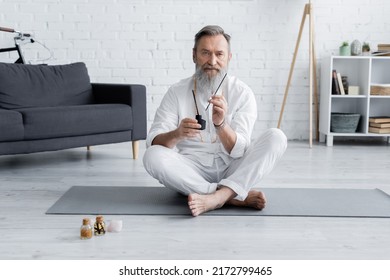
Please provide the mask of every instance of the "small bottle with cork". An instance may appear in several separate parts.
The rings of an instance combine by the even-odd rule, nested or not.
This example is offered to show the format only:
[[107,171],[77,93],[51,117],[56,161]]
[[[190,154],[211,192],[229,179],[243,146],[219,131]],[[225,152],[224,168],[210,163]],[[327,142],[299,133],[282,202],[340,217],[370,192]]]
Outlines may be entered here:
[[104,235],[106,231],[105,224],[103,216],[100,215],[96,217],[96,221],[94,225],[94,234],[95,236]]
[[80,238],[83,239],[88,239],[92,238],[92,227],[90,223],[90,219],[88,218],[84,218],[82,224],[82,225],[80,229]]

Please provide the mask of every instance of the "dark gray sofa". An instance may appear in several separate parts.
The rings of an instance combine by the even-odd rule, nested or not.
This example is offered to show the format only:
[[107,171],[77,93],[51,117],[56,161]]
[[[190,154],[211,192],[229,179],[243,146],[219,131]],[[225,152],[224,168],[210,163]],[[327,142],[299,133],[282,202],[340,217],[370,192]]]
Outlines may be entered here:
[[85,63],[79,62],[70,64],[53,66],[0,63],[0,155],[6,155],[59,150],[78,147],[132,141],[133,147],[133,159],[138,157],[138,141],[146,138],[147,129],[146,118],[146,88],[142,85],[114,84],[105,84],[91,83]]

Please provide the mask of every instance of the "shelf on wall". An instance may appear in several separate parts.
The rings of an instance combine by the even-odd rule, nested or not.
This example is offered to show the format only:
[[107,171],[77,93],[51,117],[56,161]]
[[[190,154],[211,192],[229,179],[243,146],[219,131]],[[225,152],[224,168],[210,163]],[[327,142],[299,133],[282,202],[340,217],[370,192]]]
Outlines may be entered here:
[[[390,84],[390,57],[354,56],[332,56],[323,59],[321,67],[321,94],[320,113],[320,142],[326,141],[327,146],[333,146],[333,137],[360,137],[364,136],[375,137],[387,137],[387,140],[390,144],[390,134],[382,134],[369,132],[369,118],[373,116],[390,116],[390,95],[370,95],[371,84]],[[361,115],[360,120],[355,132],[351,133],[336,133],[331,131],[331,113],[353,113]],[[333,70],[348,78],[348,82],[350,86],[359,86],[360,95],[338,95],[332,94],[332,86]]]

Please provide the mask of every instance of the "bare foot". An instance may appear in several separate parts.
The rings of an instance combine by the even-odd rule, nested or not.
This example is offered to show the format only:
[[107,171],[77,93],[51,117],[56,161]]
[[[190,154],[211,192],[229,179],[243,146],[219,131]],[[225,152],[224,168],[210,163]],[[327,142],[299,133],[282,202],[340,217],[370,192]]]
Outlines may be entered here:
[[220,208],[229,200],[236,195],[230,188],[225,187],[218,190],[212,194],[201,195],[196,193],[188,195],[188,204],[193,216],[198,216],[203,213]]
[[244,201],[240,201],[235,199],[228,200],[228,204],[240,207],[250,207],[256,209],[261,210],[265,207],[266,203],[266,198],[263,192],[255,190],[250,190],[252,191],[249,191],[248,195]]

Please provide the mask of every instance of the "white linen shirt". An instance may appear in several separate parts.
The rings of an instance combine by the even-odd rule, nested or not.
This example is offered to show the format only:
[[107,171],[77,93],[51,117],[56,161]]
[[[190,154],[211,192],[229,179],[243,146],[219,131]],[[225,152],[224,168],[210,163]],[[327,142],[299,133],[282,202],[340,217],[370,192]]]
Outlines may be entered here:
[[[225,120],[236,133],[237,137],[236,142],[230,153],[227,152],[220,140],[215,130],[212,120],[212,104],[206,112],[205,109],[212,93],[200,92],[198,89],[195,93],[199,112],[206,121],[206,129],[201,131],[201,135],[197,137],[186,139],[178,143],[175,148],[182,154],[200,163],[205,166],[212,166],[215,158],[220,157],[227,165],[232,159],[242,157],[249,146],[254,125],[257,118],[257,109],[255,97],[251,89],[244,83],[235,77],[228,75],[216,95],[223,94],[228,104],[228,110],[225,116]],[[189,77],[171,86],[165,95],[159,107],[156,112],[154,120],[146,140],[147,147],[151,146],[153,140],[157,135],[174,130],[178,127],[182,119],[187,118],[195,118],[196,112],[196,108],[192,91],[194,88],[194,81],[193,77]]]

